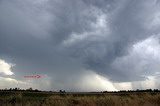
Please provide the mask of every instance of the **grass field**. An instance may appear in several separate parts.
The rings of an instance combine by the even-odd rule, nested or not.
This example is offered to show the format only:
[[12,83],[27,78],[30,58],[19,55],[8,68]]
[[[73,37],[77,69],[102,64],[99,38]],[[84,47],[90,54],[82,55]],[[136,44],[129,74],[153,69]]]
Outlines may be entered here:
[[115,92],[105,93],[61,93],[43,92],[34,92],[16,91],[0,91],[0,106],[160,106],[160,93],[158,92],[123,92],[113,93]]

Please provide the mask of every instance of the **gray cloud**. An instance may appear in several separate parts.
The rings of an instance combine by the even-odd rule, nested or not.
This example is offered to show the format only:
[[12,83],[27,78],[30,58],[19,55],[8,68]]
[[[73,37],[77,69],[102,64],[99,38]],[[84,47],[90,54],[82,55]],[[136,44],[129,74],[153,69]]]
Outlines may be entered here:
[[[144,80],[147,78],[141,78],[145,71],[137,71],[133,78],[132,76],[134,73],[127,66],[128,61],[123,61],[123,58],[128,57],[132,54],[131,52],[134,45],[144,40],[153,35],[159,38],[160,13],[158,12],[159,8],[159,4],[157,1],[141,0],[137,2],[136,0],[122,0],[118,1],[112,0],[81,0],[77,1],[71,0],[68,1],[64,0],[35,0],[34,2],[30,0],[15,0],[11,1],[7,0],[0,0],[0,57],[6,59],[16,64],[13,71],[19,80],[23,80],[22,76],[28,74],[35,74],[39,73],[48,75],[53,81],[53,86],[58,86],[59,83],[63,83],[61,87],[65,87],[70,83],[77,83],[73,81],[82,78],[86,74],[86,70],[91,70],[98,74],[105,76],[111,80],[116,82],[127,81]],[[133,62],[129,65],[140,67],[137,63],[137,61]],[[133,60],[139,56],[133,54],[133,57],[128,59]],[[71,77],[75,80],[70,81]],[[153,58],[151,61],[156,61]],[[159,64],[159,61],[155,63]],[[154,66],[150,65],[148,66],[152,67]]]

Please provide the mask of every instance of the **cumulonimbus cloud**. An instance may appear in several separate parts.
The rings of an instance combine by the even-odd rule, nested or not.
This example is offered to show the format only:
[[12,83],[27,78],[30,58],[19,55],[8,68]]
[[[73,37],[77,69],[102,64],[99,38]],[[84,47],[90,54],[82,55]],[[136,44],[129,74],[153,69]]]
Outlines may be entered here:
[[[50,84],[57,89],[60,88],[68,88],[69,83],[77,83],[74,81],[85,77],[87,70],[91,70],[97,74],[90,79],[95,80],[96,75],[106,77],[106,81],[110,81],[114,83],[140,81],[144,81],[147,79],[147,75],[157,73],[151,70],[158,70],[159,60],[152,56],[155,52],[159,53],[157,48],[159,44],[158,41],[159,37],[160,19],[159,14],[160,5],[157,0],[139,0],[138,2],[134,0],[121,0],[117,1],[113,0],[77,0],[79,1],[71,0],[34,0],[36,1],[28,0],[0,0],[0,57],[8,57],[14,58],[14,63],[17,65],[14,68],[14,74],[17,75],[17,80],[22,80],[22,76],[29,74],[37,74],[37,73],[50,75],[50,76],[54,83]],[[147,46],[155,50],[149,54],[142,55],[141,50],[149,52]],[[75,79],[70,82],[71,77],[72,75]],[[128,88],[132,88],[130,82]],[[144,55],[150,58],[143,58]],[[156,42],[157,47],[155,47],[154,42]],[[80,88],[80,85],[74,85],[76,86]],[[151,38],[154,34],[155,38]],[[136,63],[140,61],[140,65]],[[101,86],[102,90],[105,86]],[[144,60],[147,65],[144,65]],[[97,79],[98,83],[101,80]],[[125,86],[126,84],[120,84]],[[11,70],[9,71],[11,75]],[[71,89],[73,84],[71,84]]]

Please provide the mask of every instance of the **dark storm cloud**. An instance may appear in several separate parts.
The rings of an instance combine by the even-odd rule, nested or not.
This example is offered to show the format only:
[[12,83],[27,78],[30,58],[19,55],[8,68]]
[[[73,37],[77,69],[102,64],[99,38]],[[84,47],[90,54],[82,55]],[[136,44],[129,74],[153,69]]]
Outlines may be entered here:
[[[118,81],[128,81],[141,80],[141,76],[137,73],[134,77],[130,78],[131,74],[130,70],[125,69],[126,71],[122,72],[123,68],[117,70],[113,64],[116,59],[127,55],[132,47],[132,45],[147,38],[152,35],[158,33],[159,26],[154,26],[154,29],[146,27],[150,25],[149,20],[153,18],[149,15],[154,15],[154,12],[159,8],[159,4],[156,4],[153,0],[152,2],[148,0],[147,1],[141,0],[137,2],[136,0],[121,0],[117,1],[113,0],[77,0],[79,1],[71,0],[37,0],[33,1],[29,0],[11,0],[13,1],[5,0],[1,0],[0,3],[0,57],[6,56],[13,58],[12,62],[16,64],[15,70],[16,75],[23,75],[29,73],[41,73],[49,75],[55,79],[56,83],[61,82],[69,80],[71,75],[78,77],[78,75],[83,76],[81,73],[86,70],[92,70],[104,76],[108,76],[111,80]],[[148,7],[148,4],[152,4],[152,5]],[[129,75],[128,78],[124,76]]]

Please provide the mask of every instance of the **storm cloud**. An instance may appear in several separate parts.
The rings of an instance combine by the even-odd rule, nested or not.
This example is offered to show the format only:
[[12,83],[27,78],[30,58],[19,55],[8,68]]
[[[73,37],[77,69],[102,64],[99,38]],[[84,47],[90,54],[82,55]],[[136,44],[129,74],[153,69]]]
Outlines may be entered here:
[[[156,0],[111,0],[77,0],[79,1],[71,0],[19,0],[0,0],[0,62],[7,64],[9,63],[14,65],[13,69],[2,70],[3,67],[0,63],[0,73],[14,72],[14,74],[10,76],[1,75],[0,80],[6,82],[5,78],[9,78],[13,80],[6,80],[8,81],[21,82],[19,86],[25,88],[32,86],[35,88],[51,90],[58,89],[66,89],[71,91],[108,90],[119,90],[123,88],[129,89],[148,88],[142,82],[150,80],[153,88],[160,88],[158,81],[157,83],[159,73],[160,59],[159,28],[160,30],[160,3]],[[34,75],[37,74],[45,75],[45,77],[35,81],[35,79],[26,79],[22,76],[29,75]],[[46,82],[46,87],[42,86],[42,82]],[[2,84],[5,88],[5,83]],[[99,85],[96,83],[102,83]]]

